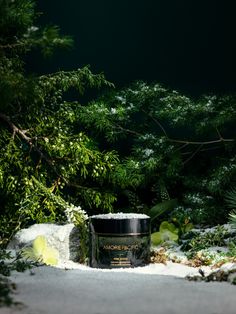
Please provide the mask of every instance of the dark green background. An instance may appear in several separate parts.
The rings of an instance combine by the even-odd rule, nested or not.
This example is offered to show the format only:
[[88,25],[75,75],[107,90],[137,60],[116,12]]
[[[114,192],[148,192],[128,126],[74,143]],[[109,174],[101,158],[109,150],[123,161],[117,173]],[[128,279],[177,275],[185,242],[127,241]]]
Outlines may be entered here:
[[236,23],[234,1],[159,0],[71,0],[63,1],[55,0],[45,1],[39,0],[37,8],[45,14],[40,18],[42,23],[55,24],[60,26],[64,34],[71,34],[75,39],[75,48],[69,52],[58,52],[53,60],[44,61],[37,55],[36,61],[31,61],[31,66],[34,71],[43,72],[49,72],[59,69],[72,69],[89,63],[94,72],[104,71],[107,78],[119,86],[127,84],[134,80],[140,79],[148,81],[158,81],[168,86],[188,93],[195,94],[209,92],[227,92],[236,90],[235,72],[236,68],[235,27]]

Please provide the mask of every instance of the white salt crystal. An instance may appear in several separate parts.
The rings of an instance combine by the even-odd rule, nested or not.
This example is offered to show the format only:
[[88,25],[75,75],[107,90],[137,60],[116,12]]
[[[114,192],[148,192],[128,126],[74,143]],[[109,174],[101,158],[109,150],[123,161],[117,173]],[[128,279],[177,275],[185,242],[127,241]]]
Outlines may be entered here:
[[114,213],[102,214],[90,216],[90,218],[103,219],[136,219],[134,218],[143,219],[150,218],[150,217],[144,214],[130,213],[125,213],[119,212],[121,213]]

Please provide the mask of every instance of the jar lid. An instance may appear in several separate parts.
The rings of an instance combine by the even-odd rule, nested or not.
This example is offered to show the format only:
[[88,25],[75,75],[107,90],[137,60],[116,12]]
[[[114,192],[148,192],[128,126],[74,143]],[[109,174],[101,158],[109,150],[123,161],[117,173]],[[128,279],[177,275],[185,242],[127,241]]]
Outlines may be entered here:
[[89,217],[90,221],[90,231],[98,234],[117,235],[121,236],[122,235],[131,235],[150,234],[150,217],[144,214],[128,213],[118,213],[116,214],[112,214],[96,215]]

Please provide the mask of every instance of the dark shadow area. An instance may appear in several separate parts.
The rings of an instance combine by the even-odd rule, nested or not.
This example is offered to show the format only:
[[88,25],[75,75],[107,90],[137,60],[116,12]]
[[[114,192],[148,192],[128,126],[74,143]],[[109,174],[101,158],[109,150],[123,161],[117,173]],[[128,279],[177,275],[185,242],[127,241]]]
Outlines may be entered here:
[[97,72],[104,71],[106,77],[118,86],[124,86],[135,80],[157,81],[171,88],[195,95],[206,93],[230,92],[235,91],[236,81],[235,73],[236,67],[235,22],[235,5],[233,1],[219,1],[155,0],[148,0],[144,2],[139,0],[102,1],[86,0],[60,2],[53,0],[49,1],[38,1],[38,9],[44,13],[39,19],[42,24],[56,24],[60,26],[64,34],[71,34],[76,42],[73,50],[69,52],[57,52],[53,60],[43,60],[36,51],[30,61],[30,69],[40,73],[51,72],[61,69],[74,69],[90,63],[93,71]]

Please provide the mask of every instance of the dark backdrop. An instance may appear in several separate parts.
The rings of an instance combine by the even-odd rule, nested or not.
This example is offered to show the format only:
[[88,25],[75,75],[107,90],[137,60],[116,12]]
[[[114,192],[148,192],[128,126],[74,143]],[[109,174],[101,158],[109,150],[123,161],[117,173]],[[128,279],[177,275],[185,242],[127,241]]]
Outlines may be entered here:
[[235,26],[236,22],[234,6],[234,1],[186,0],[53,0],[48,1],[38,0],[38,9],[44,13],[39,22],[59,25],[64,34],[71,34],[75,39],[75,48],[69,52],[57,52],[55,57],[51,60],[43,61],[37,53],[31,60],[30,66],[36,72],[49,72],[61,69],[73,69],[90,63],[93,72],[103,71],[107,78],[119,86],[123,86],[134,80],[140,79],[148,81],[157,81],[167,86],[192,94],[196,94],[208,92],[225,92],[236,91],[236,79],[235,75],[236,63]]

